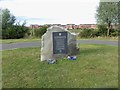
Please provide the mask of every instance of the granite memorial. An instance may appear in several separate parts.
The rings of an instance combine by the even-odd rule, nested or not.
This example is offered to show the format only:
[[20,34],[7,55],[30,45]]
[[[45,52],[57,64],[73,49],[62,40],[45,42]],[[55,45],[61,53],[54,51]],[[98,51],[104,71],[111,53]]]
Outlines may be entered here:
[[44,61],[49,59],[53,59],[57,60],[57,59],[65,57],[67,55],[74,55],[77,51],[76,36],[76,34],[72,33],[66,29],[62,27],[58,26],[52,26],[48,28],[46,33],[42,36],[41,43],[41,61]]

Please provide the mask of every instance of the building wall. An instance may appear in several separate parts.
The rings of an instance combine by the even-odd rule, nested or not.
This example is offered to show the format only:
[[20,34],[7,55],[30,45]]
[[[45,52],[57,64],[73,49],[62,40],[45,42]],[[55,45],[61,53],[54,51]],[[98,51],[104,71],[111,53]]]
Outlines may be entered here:
[[81,24],[80,23],[79,28],[82,29],[86,28],[93,29],[97,28],[97,25],[95,24]]
[[35,24],[36,25],[30,25],[29,28],[39,28],[43,27],[43,26]]
[[[69,30],[70,29],[85,29],[83,28],[96,29],[97,27],[97,25],[95,24],[82,24],[78,25],[72,24],[63,25],[59,24],[53,24],[53,25],[57,25],[65,28]],[[30,25],[29,28],[39,28],[45,26],[45,25],[40,25],[34,24],[36,25]],[[52,24],[50,25],[46,25],[49,26],[49,27],[52,26]]]

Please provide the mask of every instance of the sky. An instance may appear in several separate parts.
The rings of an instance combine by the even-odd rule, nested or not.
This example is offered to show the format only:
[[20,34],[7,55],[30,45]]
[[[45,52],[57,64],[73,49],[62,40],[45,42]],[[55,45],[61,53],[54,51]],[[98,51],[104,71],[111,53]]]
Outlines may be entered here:
[[49,24],[64,24],[62,25],[69,24],[77,24],[75,25],[84,24],[95,24],[96,22],[95,16],[97,7],[99,6],[99,0],[1,0],[0,3],[0,8],[5,9],[3,8],[8,8],[12,14],[16,17],[17,20],[15,21],[20,21],[22,23],[25,19],[28,26],[31,24],[36,24],[40,25]]

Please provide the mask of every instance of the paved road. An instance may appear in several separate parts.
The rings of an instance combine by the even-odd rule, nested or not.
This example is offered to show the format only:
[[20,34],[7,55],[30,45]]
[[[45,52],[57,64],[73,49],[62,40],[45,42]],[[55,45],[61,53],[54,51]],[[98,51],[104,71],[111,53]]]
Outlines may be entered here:
[[[21,43],[17,43],[5,44],[0,44],[0,50],[9,50],[18,48],[22,48],[33,47],[40,47],[40,42],[19,42]],[[116,41],[110,41],[96,40],[77,40],[77,43],[82,44],[98,44],[111,45],[118,46],[119,44],[120,47],[120,41],[118,45],[118,42]]]

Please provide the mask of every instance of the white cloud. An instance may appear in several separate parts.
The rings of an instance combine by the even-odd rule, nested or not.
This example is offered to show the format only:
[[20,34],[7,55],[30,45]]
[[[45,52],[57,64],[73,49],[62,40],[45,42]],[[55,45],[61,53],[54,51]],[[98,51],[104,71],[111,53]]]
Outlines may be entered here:
[[2,1],[0,4],[0,6],[4,8],[8,8],[14,15],[18,17],[23,16],[30,18],[46,18],[46,20],[42,20],[38,21],[39,20],[34,21],[30,20],[26,22],[30,23],[36,23],[40,24],[51,23],[62,23],[60,24],[73,23],[77,24],[84,23],[95,23],[95,14],[96,8],[98,5],[98,0],[67,0],[23,0],[13,0],[9,1]]

